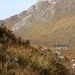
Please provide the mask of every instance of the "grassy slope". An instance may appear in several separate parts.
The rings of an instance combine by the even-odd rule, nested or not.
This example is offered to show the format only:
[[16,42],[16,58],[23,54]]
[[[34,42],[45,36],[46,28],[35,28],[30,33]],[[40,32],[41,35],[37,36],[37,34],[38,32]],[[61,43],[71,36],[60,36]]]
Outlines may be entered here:
[[[28,48],[25,48],[25,47],[13,47],[13,46],[9,46],[9,48],[8,48],[8,53],[10,51],[10,52],[13,52],[16,53],[17,55],[22,55],[20,57],[23,56],[25,60],[27,61],[28,65],[31,63],[31,61],[34,62],[35,65],[38,67],[37,65],[39,65],[40,67],[45,68],[47,67],[47,69],[49,64],[54,60],[56,60],[56,61],[60,62],[67,67],[66,68],[70,70],[70,72],[73,72],[73,70],[72,70],[72,63],[71,60],[73,58],[75,57],[75,50],[68,50],[68,51],[58,51],[61,52],[68,60],[64,60],[62,59],[62,60],[60,60],[54,56],[54,54],[56,50],[53,49],[50,49],[50,51],[47,52],[48,51],[45,52],[40,50],[40,47],[35,45],[35,46],[32,46]],[[35,73],[34,75],[36,74],[36,72],[33,72],[32,68],[33,69],[32,67],[31,68],[29,66],[28,69],[27,68],[25,68],[26,71],[29,71],[29,73]],[[21,68],[20,67],[17,68],[17,70],[21,70]],[[42,48],[46,48],[46,47],[42,47]],[[37,75],[39,75],[37,71]],[[53,67],[55,66],[51,66],[54,69]],[[21,73],[21,71],[18,72]],[[23,71],[23,68],[22,71]],[[36,59],[38,59],[36,60]],[[23,66],[25,66],[23,65]],[[22,66],[22,65],[21,65]],[[20,69],[19,69],[20,68]],[[30,68],[30,69],[29,68]],[[27,69],[27,70],[26,69]],[[33,75],[33,74],[32,74]]]
[[41,44],[41,43],[45,45],[51,46],[55,44],[56,43],[66,43],[70,44],[71,48],[73,46],[74,48],[75,41],[74,37],[75,39],[75,34],[74,36],[75,32],[75,29],[74,31],[75,27],[75,18],[74,13],[73,15],[67,16],[63,18],[63,17],[57,21],[55,22],[53,22],[53,24],[49,22],[48,22],[45,24],[34,25],[30,28],[27,29],[23,28],[22,27],[22,31],[21,29],[19,33],[17,31],[18,35],[19,35],[23,37],[24,38],[28,38],[29,39],[36,44],[37,41],[37,44]]
[[[3,55],[4,53],[5,58],[8,58],[6,59],[10,58],[12,60],[8,62],[7,64],[8,60],[7,61],[5,60],[6,63],[5,64],[8,65],[4,67],[6,68],[8,67],[8,69],[6,69],[8,71],[5,73],[8,73],[8,75],[12,75],[12,73],[15,73],[15,75],[27,75],[25,74],[32,75],[43,75],[41,74],[46,75],[61,75],[61,73],[64,73],[64,75],[69,75],[68,72],[68,70],[72,69],[67,67],[67,66],[69,64],[65,62],[67,62],[67,60],[63,61],[65,60],[60,60],[60,59],[55,57],[55,56],[50,49],[46,47],[38,46],[34,45],[36,46],[32,46],[28,45],[29,46],[18,44],[16,40],[15,42],[17,43],[12,42],[10,42],[14,40],[11,38],[10,37],[11,41],[7,39],[9,39],[9,37],[6,39],[7,36],[10,36],[8,35],[7,34],[8,33],[7,29],[5,33],[2,33],[0,40],[0,44],[1,43],[4,45],[0,48],[0,52],[1,50]],[[15,59],[17,56],[18,61],[15,61],[14,57]],[[5,38],[3,35],[3,34],[6,34]],[[44,49],[47,48],[46,50],[41,50]],[[67,64],[65,66],[62,64]],[[2,58],[0,61],[1,62],[2,62]],[[4,70],[3,68],[2,71]],[[3,29],[2,31],[4,31]],[[7,51],[6,49],[7,47]],[[12,54],[12,58],[11,56]]]
[[[61,60],[59,61],[58,57],[56,60],[56,57],[54,55],[55,49],[53,53],[53,50],[47,51],[41,51],[39,46],[35,47],[37,46],[32,46],[27,48],[23,47],[17,47],[9,46],[8,51],[9,53],[9,51],[12,52],[17,53],[15,54],[19,55],[22,60],[23,61],[20,61],[20,63],[19,65],[21,66],[17,67],[16,71],[16,75],[18,75],[18,73],[21,74],[25,71],[25,75],[27,72],[27,74],[36,75],[42,75],[38,72],[40,71],[38,70],[43,71],[43,69],[46,69],[52,68],[51,72],[53,73],[55,71],[56,72],[55,70],[57,69],[57,73],[61,68],[59,69],[56,68],[55,65],[52,64],[51,66],[51,62],[55,60],[55,61],[63,63],[68,70],[70,70],[71,73],[72,68],[71,70],[71,66],[70,62],[66,61],[68,60],[63,61],[65,60]],[[31,64],[34,63],[31,67],[27,65]],[[25,68],[20,68],[23,66]],[[23,64],[24,63],[26,63],[28,64]],[[14,71],[14,70],[15,69],[11,70]],[[63,71],[65,70],[63,69],[62,69]],[[63,51],[62,53],[64,54]],[[42,48],[44,48],[43,46]],[[40,69],[41,67],[42,69]],[[50,75],[49,73],[48,75]],[[53,75],[55,75],[54,73]],[[22,62],[24,62],[22,63],[21,63]]]

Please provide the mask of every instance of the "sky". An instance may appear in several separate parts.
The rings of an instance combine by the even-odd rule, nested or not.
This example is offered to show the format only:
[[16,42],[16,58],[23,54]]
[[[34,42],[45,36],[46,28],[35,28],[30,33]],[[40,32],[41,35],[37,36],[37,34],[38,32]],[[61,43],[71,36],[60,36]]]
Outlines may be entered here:
[[31,6],[36,3],[37,0],[0,0],[0,20],[3,19],[9,18],[9,17],[14,15],[17,14],[18,14],[23,11],[27,9]]

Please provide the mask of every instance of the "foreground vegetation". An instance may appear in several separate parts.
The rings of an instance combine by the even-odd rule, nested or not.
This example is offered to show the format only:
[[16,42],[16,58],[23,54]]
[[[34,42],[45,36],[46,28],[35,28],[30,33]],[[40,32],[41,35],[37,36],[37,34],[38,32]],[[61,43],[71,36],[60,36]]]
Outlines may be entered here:
[[3,75],[72,75],[69,72],[69,71],[62,63],[58,61],[49,48],[45,49],[42,48],[44,47],[38,46],[37,48],[30,45],[30,41],[28,40],[24,40],[20,38],[22,37],[16,37],[14,33],[13,35],[13,32],[9,30],[8,31],[6,27],[0,27],[0,74]]

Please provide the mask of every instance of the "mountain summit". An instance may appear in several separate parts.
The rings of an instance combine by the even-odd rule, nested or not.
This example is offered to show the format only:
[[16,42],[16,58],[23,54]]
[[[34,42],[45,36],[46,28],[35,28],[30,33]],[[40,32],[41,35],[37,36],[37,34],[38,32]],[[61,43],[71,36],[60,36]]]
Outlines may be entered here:
[[25,39],[26,39],[26,38],[31,40],[32,42],[33,43],[42,44],[50,46],[53,46],[54,44],[61,43],[66,43],[70,45],[70,47],[74,47],[75,41],[75,0],[39,0],[35,3],[37,4],[35,4],[26,10],[22,12],[21,13],[11,17],[5,20],[4,21],[5,26],[7,26],[9,28],[18,35]]

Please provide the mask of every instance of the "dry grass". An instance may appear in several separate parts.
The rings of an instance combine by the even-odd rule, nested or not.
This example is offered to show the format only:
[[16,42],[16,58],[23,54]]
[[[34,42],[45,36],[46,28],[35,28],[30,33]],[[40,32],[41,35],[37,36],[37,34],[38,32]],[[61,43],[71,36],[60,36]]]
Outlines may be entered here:
[[[3,58],[1,58],[0,63],[1,61],[3,65],[2,68],[2,74],[7,75],[61,75],[63,73],[65,75],[70,75],[69,70],[66,66],[63,65],[65,65],[64,62],[59,63],[61,62],[57,60],[57,59],[51,50],[45,46],[35,46],[37,45],[32,46],[29,44],[26,45],[25,43],[24,45],[22,44],[14,43],[14,41],[11,45],[11,42],[9,45],[10,40],[7,40],[11,37],[8,37],[5,41],[4,39],[8,36],[10,35],[5,35],[7,36],[3,37],[3,34],[8,34],[6,33],[2,33],[0,40],[0,42],[4,45],[0,48],[0,52],[2,49],[1,57],[5,57],[3,61]],[[11,39],[12,41],[14,40],[12,39]]]
[[[18,60],[19,65],[20,66],[16,69],[18,70],[18,68],[20,69],[18,73],[16,73],[16,75],[18,75],[19,72],[19,74],[24,73],[22,74],[35,75],[43,75],[41,74],[46,75],[42,73],[44,73],[44,69],[45,70],[51,74],[48,74],[48,75],[52,74],[55,75],[56,75],[55,72],[56,69],[57,71],[58,73],[59,69],[57,70],[57,66],[56,68],[54,60],[55,61],[56,61],[55,58],[56,60],[55,56],[54,56],[52,51],[51,50],[49,51],[41,51],[41,49],[39,48],[46,48],[41,46],[39,47],[40,46],[34,46],[36,47],[32,46],[27,47],[29,48],[21,47],[16,48],[18,47],[14,47],[10,46],[8,49],[9,52],[13,52],[17,54],[15,55],[18,55],[19,61]],[[54,62],[53,64],[51,63]],[[51,69],[53,70],[48,70]],[[64,69],[63,70],[64,72]]]
[[[73,63],[71,61],[74,57],[75,59],[75,50],[71,48],[68,50],[57,50],[62,53],[60,54],[62,54],[69,60],[63,61],[62,62],[68,69],[70,69],[70,72],[73,72],[72,65]],[[51,48],[52,53],[54,54],[56,50],[57,49]]]

